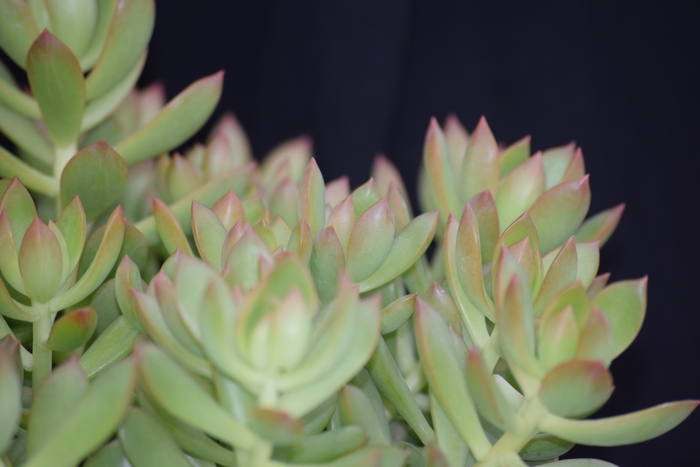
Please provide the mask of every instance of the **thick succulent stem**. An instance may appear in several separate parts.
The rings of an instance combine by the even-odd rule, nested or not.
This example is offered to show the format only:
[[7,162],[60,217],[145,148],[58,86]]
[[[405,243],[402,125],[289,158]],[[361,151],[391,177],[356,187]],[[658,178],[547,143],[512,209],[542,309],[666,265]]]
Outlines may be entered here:
[[39,320],[33,323],[33,358],[32,381],[32,387],[36,390],[41,382],[51,373],[52,363],[52,351],[43,347],[50,334],[53,320],[47,304],[35,304],[32,306],[39,311]]

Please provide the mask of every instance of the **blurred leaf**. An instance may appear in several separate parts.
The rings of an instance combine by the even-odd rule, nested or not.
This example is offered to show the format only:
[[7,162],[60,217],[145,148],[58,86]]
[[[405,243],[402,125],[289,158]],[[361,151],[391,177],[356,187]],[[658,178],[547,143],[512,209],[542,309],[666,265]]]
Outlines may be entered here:
[[[170,150],[184,142],[196,132],[211,114],[219,100],[221,94],[223,79],[223,71],[194,82],[166,105],[151,121],[119,144],[115,149],[124,159],[128,165],[133,165]],[[133,0],[151,3],[153,0]]]
[[39,313],[35,308],[18,304],[12,297],[10,293],[7,289],[3,280],[0,279],[0,314],[9,318],[23,321],[34,322],[39,319]]
[[563,178],[574,157],[576,146],[573,142],[563,146],[557,147],[546,150],[542,155],[542,159],[547,177],[546,189],[549,189],[563,182]]
[[61,427],[64,422],[78,406],[88,390],[88,379],[75,358],[72,358],[67,362],[55,369],[39,388],[33,398],[28,426],[27,455],[30,457],[38,453],[41,449]]
[[[22,392],[22,382],[21,377],[18,373],[15,359],[17,351],[10,351],[10,345],[0,347],[0,414],[2,414],[2,422],[0,422],[0,452],[4,452],[12,440],[13,436],[19,425],[22,408],[21,402]],[[18,350],[19,343],[14,344]]]
[[370,438],[370,444],[381,445],[387,445],[391,443],[391,439],[389,430],[389,426],[383,414],[377,414],[371,402],[361,390],[354,386],[350,385],[345,385],[340,391],[339,403],[338,407],[341,423],[345,426],[355,425],[360,427],[367,432]]
[[132,401],[134,388],[137,380],[134,362],[128,358],[106,371],[93,381],[84,395],[73,410],[64,418],[63,422],[40,447],[36,453],[29,458],[26,467],[39,467],[47,465],[58,467],[71,467],[111,437]]
[[342,245],[335,232],[334,228],[331,226],[320,230],[314,242],[309,263],[309,269],[314,279],[319,299],[322,306],[330,302],[336,295],[336,291],[340,273],[345,267],[345,259]]
[[461,194],[463,200],[469,200],[477,194],[487,190],[496,195],[499,187],[499,176],[500,170],[498,156],[498,146],[485,118],[482,116],[470,138],[461,167]]
[[106,38],[109,32],[113,16],[115,13],[119,0],[103,0],[97,3],[97,17],[94,29],[94,34],[90,46],[80,59],[82,69],[86,71],[92,68],[99,57],[104,46]]
[[546,461],[555,459],[571,450],[575,444],[561,439],[546,433],[538,433],[522,448],[519,454],[523,460],[530,461]]
[[98,316],[95,310],[89,306],[66,314],[54,322],[46,346],[49,350],[63,352],[70,352],[85,344],[92,336],[96,328]]
[[118,431],[118,437],[121,446],[134,467],[168,466],[179,467],[191,467],[183,453],[164,427],[150,415],[138,408],[131,408],[127,414]]
[[611,463],[595,459],[568,459],[555,462],[560,466],[558,467],[618,467]]
[[[416,217],[394,237],[390,248],[383,261],[370,276],[362,280],[359,285],[361,292],[371,290],[387,283],[404,273],[420,259],[432,241],[437,228],[439,214],[436,210]],[[350,252],[349,248],[348,257]]]
[[332,461],[345,454],[353,451],[365,445],[369,438],[363,429],[357,426],[348,426],[325,432],[316,435],[306,436],[299,441],[290,446],[288,453],[289,461],[293,463],[319,463]]
[[381,331],[382,335],[387,334],[396,330],[410,318],[414,311],[417,294],[412,294],[401,297],[385,307],[381,310],[382,323],[382,327]]
[[304,425],[300,420],[293,417],[282,411],[260,407],[256,407],[249,413],[248,426],[265,439],[270,441],[277,446],[287,446],[304,438]]
[[97,18],[97,3],[93,0],[44,0],[44,2],[51,26],[51,31],[78,57],[82,57],[84,53],[87,49],[92,39]]
[[52,299],[61,286],[61,273],[63,264],[60,244],[53,232],[37,217],[36,217],[28,229],[21,244],[19,254],[19,266],[27,293],[31,299],[40,303],[46,303]]
[[490,449],[491,445],[482,428],[466,383],[463,370],[458,358],[458,353],[453,344],[447,325],[437,312],[424,302],[418,298],[414,315],[415,332],[418,349],[431,390],[460,435],[477,458],[482,459]]
[[600,241],[600,248],[605,244],[614,231],[618,224],[626,205],[623,203],[599,213],[586,220],[578,229],[575,233],[576,242],[589,242]]
[[538,152],[513,169],[510,173],[500,180],[495,201],[498,209],[499,224],[503,226],[509,225],[532,205],[545,190],[545,173],[541,153]]
[[107,92],[123,78],[139,59],[151,36],[154,22],[154,0],[120,0],[118,5],[114,11],[111,22],[102,50],[92,71],[86,81],[87,100],[91,101],[101,96]]
[[227,235],[227,231],[220,219],[212,210],[193,200],[191,214],[193,235],[199,254],[211,267],[220,272],[222,265],[222,248]]
[[688,400],[667,403],[624,415],[592,420],[570,420],[549,414],[541,424],[541,429],[572,442],[592,446],[618,446],[639,443],[660,436],[680,424],[698,405],[699,401]]
[[336,206],[331,212],[327,221],[327,225],[333,227],[337,236],[341,243],[344,255],[347,255],[348,246],[352,232],[357,220],[355,211],[351,197],[347,197]]
[[441,224],[445,223],[449,214],[457,216],[462,212],[462,204],[458,195],[457,183],[455,179],[455,171],[451,164],[449,152],[444,135],[435,118],[431,118],[423,150],[423,159],[428,181],[427,188],[436,202],[440,210],[440,216]]
[[351,194],[351,199],[355,212],[355,217],[359,217],[369,208],[379,202],[382,197],[381,193],[373,179],[370,179],[359,187],[354,190]]
[[118,440],[114,440],[103,447],[95,454],[87,460],[83,467],[132,467],[132,465],[122,450]]
[[71,50],[49,32],[45,30],[37,39],[32,46],[27,57],[27,74],[32,91],[40,107],[43,119],[51,138],[58,147],[69,147],[76,144],[85,108],[85,83],[80,65]]
[[194,379],[153,345],[146,344],[140,346],[135,350],[143,383],[148,390],[161,406],[174,416],[239,449],[246,450],[251,448],[256,442],[257,437],[244,426],[239,424],[222,409],[203,387],[198,384]]
[[528,135],[519,140],[506,148],[499,154],[500,178],[504,177],[518,166],[527,160],[530,156],[530,149],[531,137]]
[[192,257],[193,253],[185,235],[175,216],[165,203],[154,197],[153,202],[153,213],[155,219],[158,232],[168,254],[171,255],[178,249]]
[[3,14],[0,17],[0,46],[15,63],[24,69],[26,67],[27,55],[33,42],[39,34],[36,27],[26,2],[14,0],[0,0],[0,10]]
[[[41,164],[48,166],[52,164],[54,157],[53,150],[50,143],[47,139],[48,135],[44,135],[30,118],[19,115],[2,105],[0,105],[0,131],[20,150],[24,150],[30,156],[34,158]],[[56,186],[56,182],[52,181],[46,187],[55,190]],[[34,171],[42,175],[38,170]],[[46,174],[44,178],[50,178]],[[46,188],[42,191],[48,191]]]
[[633,342],[641,328],[645,315],[647,299],[647,277],[636,280],[620,281],[610,285],[593,297],[592,304],[598,307],[606,316],[612,329],[615,340],[615,357],[621,353]]
[[82,150],[73,156],[66,165],[61,176],[61,199],[64,207],[76,196],[80,196],[86,218],[89,222],[95,219],[118,201],[126,185],[128,169],[121,157],[103,140]]
[[540,251],[545,254],[565,242],[567,238],[574,234],[585,217],[589,207],[591,194],[588,175],[578,179],[566,182],[551,188],[541,195],[529,211],[533,222],[538,232],[540,244]]
[[79,361],[88,378],[92,378],[123,358],[130,353],[137,335],[140,334],[138,330],[134,328],[124,316],[119,316],[98,337],[81,357]]
[[87,270],[79,279],[77,283],[66,292],[51,301],[50,306],[52,310],[59,311],[84,299],[100,286],[114,266],[119,254],[124,236],[125,222],[122,209],[119,205],[113,212],[107,221],[101,243],[93,260]]
[[467,385],[478,411],[490,422],[503,431],[510,431],[516,429],[516,419],[513,412],[502,394],[493,381],[490,372],[486,367],[482,359],[478,349],[474,346],[469,352],[467,356],[465,373]]
[[37,213],[33,199],[27,190],[21,183],[19,179],[15,176],[12,180],[0,200],[0,211],[5,210],[7,214],[16,251],[18,252],[25,233],[37,216]]
[[300,217],[306,220],[314,237],[325,226],[325,211],[326,207],[325,198],[325,187],[323,177],[316,163],[315,159],[311,158],[304,172],[299,189],[299,213]]
[[612,377],[601,361],[569,361],[555,367],[547,373],[543,380],[539,392],[539,398],[551,413],[562,416],[571,417],[585,416],[601,407],[609,398],[613,390]]
[[110,279],[101,285],[95,292],[90,301],[90,306],[95,309],[98,317],[96,329],[91,340],[93,341],[115,321],[122,313],[119,307],[115,294],[115,283],[114,279]]

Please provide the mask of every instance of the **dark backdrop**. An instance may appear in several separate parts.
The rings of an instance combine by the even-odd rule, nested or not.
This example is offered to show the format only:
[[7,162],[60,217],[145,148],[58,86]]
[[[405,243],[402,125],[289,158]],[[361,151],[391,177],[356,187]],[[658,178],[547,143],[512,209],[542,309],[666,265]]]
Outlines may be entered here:
[[[412,191],[429,117],[455,112],[470,130],[484,113],[498,140],[508,144],[531,133],[535,150],[575,141],[583,148],[593,190],[592,213],[623,201],[628,203],[621,225],[602,253],[602,271],[613,271],[612,280],[650,276],[647,318],[637,341],[612,365],[617,390],[599,416],[624,413],[674,399],[700,398],[700,344],[698,204],[700,200],[698,149],[699,18],[690,2],[675,5],[670,2],[617,4],[586,1],[550,2],[496,2],[339,0],[310,2],[200,1],[158,1],[155,33],[142,83],[164,80],[170,98],[195,79],[223,68],[226,72],[224,95],[217,113],[233,109],[248,133],[257,157],[284,139],[306,132],[313,137],[317,159],[327,181],[347,172],[354,186],[366,181],[373,156],[381,150],[398,165]],[[614,448],[574,448],[572,455],[597,457],[625,466],[700,466],[700,413],[696,413],[670,434],[642,445]]]

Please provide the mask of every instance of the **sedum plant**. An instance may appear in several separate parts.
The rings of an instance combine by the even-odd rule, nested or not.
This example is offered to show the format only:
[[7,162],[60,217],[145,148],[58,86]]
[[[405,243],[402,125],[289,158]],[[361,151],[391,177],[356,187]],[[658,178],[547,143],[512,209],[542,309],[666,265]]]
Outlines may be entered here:
[[0,149],[0,271],[0,466],[333,466],[508,467],[559,463],[563,467],[612,465],[595,459],[559,460],[575,443],[608,446],[641,442],[669,431],[690,414],[699,401],[676,401],[618,417],[586,419],[605,403],[614,389],[609,366],[635,339],[646,312],[646,278],[608,284],[609,274],[599,274],[599,249],[612,233],[625,207],[620,205],[586,219],[591,196],[581,150],[570,144],[531,155],[529,137],[503,149],[483,118],[470,135],[453,115],[441,127],[433,118],[427,132],[418,191],[422,213],[414,216],[403,180],[388,158],[377,156],[368,182],[352,190],[346,177],[325,182],[306,137],[288,140],[255,163],[246,135],[234,117],[227,113],[206,140],[169,155],[201,127],[219,101],[222,73],[195,82],[167,104],[159,83],[141,90],[133,88],[143,66],[154,17],[153,0],[0,0],[0,48],[26,74],[27,88],[18,85],[8,68],[0,65],[0,130],[15,147]]

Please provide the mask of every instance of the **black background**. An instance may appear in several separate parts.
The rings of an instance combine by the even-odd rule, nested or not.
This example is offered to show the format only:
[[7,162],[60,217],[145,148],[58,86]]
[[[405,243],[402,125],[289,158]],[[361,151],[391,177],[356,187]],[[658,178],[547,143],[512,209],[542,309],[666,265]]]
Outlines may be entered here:
[[[484,114],[498,141],[508,144],[529,133],[533,137],[533,151],[576,141],[583,149],[593,192],[591,214],[621,202],[628,203],[622,222],[602,252],[601,271],[612,271],[612,281],[650,275],[647,318],[636,342],[611,365],[617,388],[609,402],[596,416],[622,414],[670,400],[700,398],[700,268],[698,152],[700,61],[700,18],[692,2],[614,2],[572,1],[546,2],[466,2],[434,0],[218,1],[157,1],[156,27],[141,85],[161,79],[171,97],[198,78],[224,68],[226,72],[224,94],[215,116],[232,109],[249,135],[257,158],[282,140],[302,134],[313,136],[315,155],[326,181],[348,173],[354,187],[367,180],[373,156],[382,151],[399,167],[412,193],[428,121],[455,112],[470,131]],[[597,457],[623,466],[700,466],[700,413],[696,413],[669,434],[639,445],[613,448],[575,447],[567,457]]]
[[[412,192],[429,117],[442,119],[454,111],[471,131],[483,113],[498,140],[508,144],[531,133],[535,150],[576,141],[583,149],[593,191],[591,214],[623,201],[628,204],[620,226],[602,252],[602,271],[612,271],[612,281],[650,275],[647,320],[637,340],[612,366],[617,390],[597,416],[617,415],[675,399],[700,398],[700,289],[698,221],[700,194],[698,151],[699,18],[691,2],[621,3],[577,1],[555,2],[498,2],[335,0],[314,2],[162,1],[157,4],[156,27],[142,83],[163,80],[170,97],[199,77],[225,68],[225,89],[217,114],[232,109],[248,133],[258,158],[280,141],[304,133],[313,136],[316,158],[327,181],[347,173],[355,187],[367,179],[373,156],[380,150],[399,166]],[[575,447],[568,457],[596,457],[624,466],[700,466],[700,413],[696,413],[671,433],[641,445],[611,448]]]

